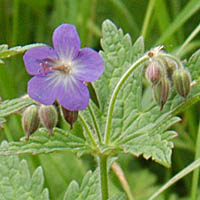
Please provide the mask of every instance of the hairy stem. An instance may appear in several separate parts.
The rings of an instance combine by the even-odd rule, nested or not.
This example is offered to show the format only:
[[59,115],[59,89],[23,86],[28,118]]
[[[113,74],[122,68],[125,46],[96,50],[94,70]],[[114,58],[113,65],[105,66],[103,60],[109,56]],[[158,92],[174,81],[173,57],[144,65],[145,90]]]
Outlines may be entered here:
[[93,122],[97,133],[97,137],[98,137],[100,144],[102,141],[101,132],[97,122],[97,120],[93,110],[91,106],[89,104],[88,108],[91,115],[92,119]]
[[91,142],[94,146],[95,147],[97,147],[98,146],[94,137],[92,133],[84,119],[81,114],[79,114],[79,118],[81,121],[86,131]]
[[163,58],[167,57],[175,61],[177,64],[179,68],[184,68],[182,63],[177,57],[172,55],[172,54],[163,53],[159,53],[158,56],[161,57],[165,57]]
[[109,144],[110,140],[111,129],[112,117],[114,109],[115,102],[118,94],[121,88],[125,82],[131,74],[139,65],[143,63],[149,59],[148,55],[144,54],[146,55],[143,56],[131,65],[130,67],[121,78],[115,88],[111,97],[110,103],[109,104],[107,118],[106,122],[105,135],[104,140],[105,144]]
[[108,157],[104,155],[100,155],[98,158],[98,163],[100,170],[100,177],[101,193],[101,200],[107,200],[109,198],[108,191],[108,178],[107,165]]
[[[191,198],[192,200],[196,200],[197,198],[198,181],[199,177],[199,169],[198,167],[195,171],[194,169],[192,183]],[[200,123],[199,121],[199,126],[198,133],[197,137],[196,146],[195,160],[199,158],[200,156]]]

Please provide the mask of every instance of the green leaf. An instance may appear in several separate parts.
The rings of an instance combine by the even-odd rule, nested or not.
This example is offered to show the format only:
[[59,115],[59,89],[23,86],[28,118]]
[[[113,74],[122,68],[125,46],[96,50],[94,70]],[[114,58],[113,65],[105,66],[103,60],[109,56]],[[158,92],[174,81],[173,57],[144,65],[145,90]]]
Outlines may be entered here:
[[46,45],[41,43],[37,43],[35,44],[31,44],[23,46],[19,46],[13,47],[8,49],[8,45],[4,44],[6,45],[0,45],[0,59],[8,58],[12,56],[16,55],[20,53],[22,53],[29,49],[41,46],[42,46]]
[[[178,113],[184,110],[196,102],[200,100],[200,83],[196,84],[198,85],[193,86],[189,95],[186,103],[182,97],[181,97],[174,92],[172,92],[171,97],[166,104],[162,112],[160,112],[158,106],[153,103],[145,110],[134,109],[133,114],[130,113],[129,117],[124,120],[121,128],[123,128],[123,132],[119,132],[122,134],[114,141],[119,145],[121,144],[125,152],[131,153],[137,156],[143,154],[144,158],[149,159],[150,157],[157,162],[161,163],[165,166],[169,167],[171,163],[171,148],[173,147],[173,143],[169,141],[178,135],[173,131],[168,131],[166,130],[179,121],[179,118],[173,116]],[[124,112],[132,108],[124,105]]]
[[0,102],[0,117],[5,117],[9,115],[13,114],[25,108],[30,105],[34,104],[35,102],[36,101],[32,100],[28,95],[23,97],[10,100],[7,100]]
[[[43,172],[41,167],[37,168],[33,174],[32,178],[31,176],[28,167],[27,162],[24,160],[20,161],[17,156],[0,156],[0,172],[1,170],[0,177],[0,199],[3,200],[11,200],[16,199],[25,200],[29,199],[30,200],[47,200],[49,199],[48,190],[43,188],[44,184],[44,179]],[[9,146],[7,142],[3,142],[0,148],[8,148],[8,145]]]
[[102,199],[99,197],[101,197],[99,189],[99,178],[98,174],[99,172],[100,171],[96,170],[93,172],[89,171],[85,176],[82,181],[81,187],[76,181],[72,181],[70,185],[69,185],[64,197],[64,200],[95,200],[93,199],[98,200]]
[[106,20],[103,24],[103,37],[101,41],[101,44],[104,51],[101,54],[105,62],[105,70],[103,76],[98,80],[94,84],[94,88],[95,88],[100,107],[101,112],[106,116],[107,112],[108,104],[112,93],[116,85],[124,73],[137,58],[143,54],[144,50],[143,37],[139,38],[135,45],[133,47],[129,34],[123,35],[123,31],[120,29],[118,30],[116,26],[109,20]]
[[36,154],[48,153],[53,152],[61,152],[65,151],[76,152],[81,152],[83,151],[84,153],[88,152],[89,148],[89,147],[85,142],[84,140],[80,138],[73,135],[70,130],[66,131],[62,130],[63,129],[55,128],[53,131],[54,135],[53,136],[49,136],[49,134],[47,130],[43,128],[33,134],[27,142],[25,138],[20,139],[22,140],[18,142],[11,142],[10,141],[9,146],[4,147],[0,147],[0,155],[6,155],[21,154],[30,153],[35,155]]
[[[171,157],[173,144],[170,140],[177,136],[177,132],[167,130],[181,119],[174,117],[174,115],[190,106],[200,99],[199,84],[195,85],[191,90],[186,103],[182,97],[180,97],[172,88],[171,95],[162,112],[160,110],[159,106],[157,106],[151,96],[144,96],[151,99],[145,102],[150,102],[150,104],[143,106],[141,102],[144,102],[143,91],[142,84],[143,86],[144,72],[143,65],[133,71],[133,75],[127,79],[116,100],[116,104],[114,108],[111,130],[111,148],[115,148],[126,153],[130,153],[136,156],[143,155],[146,160],[150,158],[163,165],[169,167],[171,163]],[[144,53],[144,48],[143,39],[139,37],[131,49],[131,45],[131,41],[129,37],[123,35],[121,29],[117,30],[116,26],[111,23],[110,21],[106,20],[103,25],[103,35],[102,44],[104,52],[101,53],[104,59],[106,67],[105,73],[100,80],[95,83],[95,86],[100,105],[100,109],[105,117],[107,113],[106,114],[109,99],[120,78],[130,65]],[[130,48],[129,51],[126,51],[126,48]],[[127,41],[124,44],[123,41]]]
[[[168,141],[177,136],[176,132],[168,131],[164,131],[170,127],[170,126],[179,121],[179,118],[175,117],[171,118],[172,117],[169,117],[164,120],[158,121],[154,123],[151,122],[151,125],[146,125],[147,127],[142,129],[142,128],[133,134],[128,134],[131,136],[127,137],[123,136],[125,137],[119,142],[121,143],[125,153],[130,153],[136,156],[138,156],[142,154],[145,159],[149,159],[150,157],[157,162],[167,167],[171,166],[171,157],[173,145],[173,143]],[[144,120],[148,120],[149,115],[148,114]]]

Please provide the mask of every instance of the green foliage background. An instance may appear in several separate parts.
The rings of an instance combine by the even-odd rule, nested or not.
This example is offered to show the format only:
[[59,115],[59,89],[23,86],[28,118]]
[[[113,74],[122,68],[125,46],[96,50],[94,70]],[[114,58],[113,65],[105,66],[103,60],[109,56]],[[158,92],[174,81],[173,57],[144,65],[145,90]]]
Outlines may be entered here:
[[[9,47],[41,42],[51,45],[51,38],[53,30],[62,23],[72,23],[76,25],[81,38],[82,47],[87,46],[100,50],[101,25],[104,20],[108,18],[112,20],[117,26],[122,28],[126,34],[129,32],[134,42],[142,33],[144,36],[146,50],[158,44],[164,44],[167,51],[174,52],[180,47],[192,31],[199,25],[200,19],[200,1],[198,0],[133,0],[43,0],[39,1],[27,0],[0,0],[0,44],[9,44]],[[167,169],[152,161],[147,161],[142,158],[137,159],[132,156],[120,156],[119,163],[124,171],[133,192],[134,198],[143,200],[176,173],[194,160],[197,134],[200,117],[200,106],[199,103],[179,115],[184,119],[173,127],[179,134],[178,138],[174,140],[175,146],[173,153],[172,167]],[[48,187],[50,194],[50,199],[63,199],[65,191],[71,180],[76,179],[80,184],[83,177],[90,168],[95,169],[95,161],[90,156],[86,156],[81,159],[77,159],[75,155],[70,153],[53,153],[53,154],[34,156],[20,156],[28,161],[28,165],[32,174],[39,165],[43,167],[45,178],[45,187]],[[26,84],[30,77],[26,72],[21,55],[5,60],[6,65],[0,65],[0,96],[4,99],[8,99],[18,97],[26,93]],[[9,117],[8,122],[0,132],[0,140],[18,141],[24,134],[21,126],[20,115]],[[190,195],[191,187],[191,175],[183,179],[163,195],[163,199],[178,199]],[[183,59],[190,56],[194,51],[200,47],[199,33],[195,38],[181,53],[181,58]],[[124,191],[113,172],[111,172],[110,177],[113,194],[118,190]],[[74,132],[81,129],[80,124],[76,124]],[[67,126],[64,122],[60,122],[60,126],[64,127]],[[150,95],[147,90],[146,95]]]

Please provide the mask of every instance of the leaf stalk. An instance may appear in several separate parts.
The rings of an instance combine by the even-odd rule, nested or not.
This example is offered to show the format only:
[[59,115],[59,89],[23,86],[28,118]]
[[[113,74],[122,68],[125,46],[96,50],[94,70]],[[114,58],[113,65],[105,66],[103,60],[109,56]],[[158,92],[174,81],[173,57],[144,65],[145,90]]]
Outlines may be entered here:
[[97,147],[98,145],[91,131],[88,126],[88,125],[80,113],[79,116],[79,117],[86,131],[91,143],[95,146],[93,147]]

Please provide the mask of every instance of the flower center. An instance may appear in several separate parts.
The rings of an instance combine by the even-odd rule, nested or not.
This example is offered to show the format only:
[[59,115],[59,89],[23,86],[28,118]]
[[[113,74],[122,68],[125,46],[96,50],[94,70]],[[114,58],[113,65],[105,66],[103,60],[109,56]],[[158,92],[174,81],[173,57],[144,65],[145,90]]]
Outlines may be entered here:
[[48,61],[43,62],[45,63],[41,63],[42,67],[39,71],[40,72],[56,71],[59,71],[66,74],[70,74],[72,67],[71,69],[71,65],[65,64],[56,65],[56,63],[53,64],[53,66],[50,65]]
[[67,74],[70,74],[71,68],[72,67],[66,64],[61,64],[63,65],[54,66],[56,67],[51,67],[48,69],[53,70],[54,70],[63,72]]

